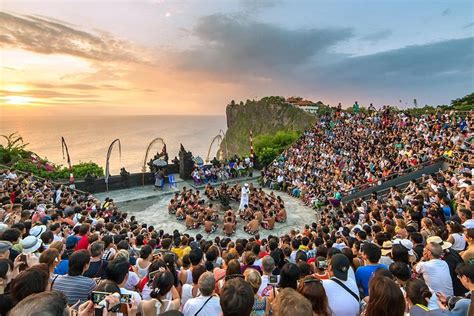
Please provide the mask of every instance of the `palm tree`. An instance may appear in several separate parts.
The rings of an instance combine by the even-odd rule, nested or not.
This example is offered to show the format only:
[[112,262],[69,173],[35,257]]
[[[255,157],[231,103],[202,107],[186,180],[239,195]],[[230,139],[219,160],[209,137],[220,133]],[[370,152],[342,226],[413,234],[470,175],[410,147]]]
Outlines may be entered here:
[[17,133],[19,132],[15,132],[8,135],[0,135],[2,137],[6,139],[7,143],[6,147],[3,147],[8,151],[20,151],[25,149],[29,144],[30,143],[24,143],[23,138]]
[[9,163],[14,162],[21,158],[29,156],[31,153],[24,149],[30,144],[24,142],[22,137],[17,133],[19,132],[15,132],[8,135],[0,135],[2,137],[6,140],[6,145],[0,145],[0,162],[5,163]]

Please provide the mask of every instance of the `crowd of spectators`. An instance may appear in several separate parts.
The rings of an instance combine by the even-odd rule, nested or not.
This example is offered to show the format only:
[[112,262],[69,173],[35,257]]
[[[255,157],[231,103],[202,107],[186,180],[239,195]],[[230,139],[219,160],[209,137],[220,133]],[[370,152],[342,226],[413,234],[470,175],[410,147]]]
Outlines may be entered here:
[[[210,240],[200,234],[192,235],[187,231],[164,232],[144,223],[138,223],[134,217],[120,211],[112,199],[98,200],[92,195],[9,170],[0,170],[0,315],[48,315],[213,315],[236,316],[273,315],[280,316],[335,315],[394,316],[413,315],[472,315],[474,311],[472,294],[474,287],[474,192],[472,185],[474,170],[463,163],[413,182],[402,189],[393,187],[385,196],[373,194],[367,199],[358,199],[349,203],[327,203],[322,206],[319,220],[283,235],[261,238],[258,233],[248,238],[216,237]],[[345,184],[357,185],[368,174],[379,178],[385,169],[396,171],[410,164],[410,158],[420,161],[444,155],[454,156],[464,136],[463,128],[450,126],[454,123],[443,116],[417,119],[390,114],[372,117],[345,117],[341,113],[336,121],[320,121],[331,128],[308,131],[298,144],[287,151],[283,163],[270,167],[267,172],[283,172],[283,177],[297,177],[285,184],[293,191],[300,176],[308,175],[299,193],[304,197],[318,198],[319,188],[342,190],[339,185]],[[377,137],[365,130],[364,124],[370,125]],[[184,191],[184,196],[190,199],[195,192]],[[365,148],[364,153],[355,151],[352,146]],[[388,149],[390,141],[396,141],[394,149]],[[258,190],[252,202],[259,202]],[[323,143],[330,136],[333,143]],[[350,123],[355,125],[351,128],[343,127]]]
[[474,120],[473,113],[461,115],[457,113],[445,114],[441,113],[414,117],[401,112],[392,112],[389,107],[381,111],[371,111],[369,115],[361,112],[356,115],[337,110],[334,114],[321,117],[312,128],[304,132],[303,136],[270,165],[262,171],[262,180],[264,185],[285,191],[297,197],[301,197],[306,204],[316,206],[327,203],[338,203],[344,195],[348,195],[363,187],[380,184],[383,179],[389,176],[402,174],[412,168],[441,157],[453,158],[472,161],[472,145],[466,142]]
[[228,161],[220,162],[215,159],[213,160],[211,165],[195,165],[194,169],[191,175],[196,185],[219,182],[242,177],[252,176],[254,166],[252,160],[248,157],[243,158],[234,158]]

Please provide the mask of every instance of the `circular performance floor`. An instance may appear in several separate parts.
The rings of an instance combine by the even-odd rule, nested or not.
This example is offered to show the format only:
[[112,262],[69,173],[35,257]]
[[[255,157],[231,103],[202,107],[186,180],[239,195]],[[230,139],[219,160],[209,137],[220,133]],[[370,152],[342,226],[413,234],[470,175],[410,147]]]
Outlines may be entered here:
[[[182,233],[185,232],[193,236],[200,233],[207,238],[212,238],[218,236],[223,237],[222,228],[222,212],[219,210],[219,226],[216,232],[209,234],[205,233],[203,227],[196,229],[186,229],[184,221],[178,221],[174,215],[168,214],[167,206],[173,195],[168,195],[161,197],[118,203],[120,210],[126,212],[131,216],[136,216],[139,223],[145,223],[149,225],[153,225],[156,230],[162,229],[167,233],[171,233],[176,229]],[[259,231],[261,238],[267,237],[269,235],[282,235],[287,233],[292,229],[302,230],[305,224],[310,224],[316,221],[315,211],[305,205],[299,200],[281,192],[275,191],[275,195],[280,195],[285,204],[287,212],[287,221],[284,223],[276,223],[274,230],[266,230],[262,228]],[[230,238],[250,238],[251,236],[244,231],[243,228],[247,222],[244,221],[239,218],[237,224],[237,230]],[[213,200],[214,208],[220,210],[220,203]],[[231,206],[235,211],[238,207],[238,203],[232,202]],[[272,190],[264,189],[268,194]]]

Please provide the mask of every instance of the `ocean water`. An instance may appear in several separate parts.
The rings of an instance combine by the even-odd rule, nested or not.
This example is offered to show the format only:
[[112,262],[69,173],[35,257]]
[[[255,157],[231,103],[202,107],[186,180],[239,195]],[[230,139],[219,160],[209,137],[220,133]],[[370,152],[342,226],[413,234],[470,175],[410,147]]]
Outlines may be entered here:
[[[111,175],[118,174],[121,167],[125,167],[129,172],[140,172],[147,146],[154,138],[161,137],[165,141],[170,160],[177,156],[181,144],[195,156],[200,156],[205,159],[212,139],[222,129],[225,133],[226,127],[226,116],[137,116],[67,117],[0,117],[0,135],[10,134],[17,131],[23,138],[25,142],[29,144],[27,148],[57,164],[67,165],[67,161],[63,159],[61,145],[61,137],[64,137],[68,146],[72,163],[93,161],[105,167],[106,156],[109,145],[114,139],[119,138],[122,146],[122,155],[120,160],[118,146],[115,146],[110,160]],[[154,145],[150,151],[149,160],[157,151],[161,151],[162,145],[158,143]],[[217,150],[215,144],[211,152],[211,160]],[[1,138],[0,143],[4,144],[5,140]]]

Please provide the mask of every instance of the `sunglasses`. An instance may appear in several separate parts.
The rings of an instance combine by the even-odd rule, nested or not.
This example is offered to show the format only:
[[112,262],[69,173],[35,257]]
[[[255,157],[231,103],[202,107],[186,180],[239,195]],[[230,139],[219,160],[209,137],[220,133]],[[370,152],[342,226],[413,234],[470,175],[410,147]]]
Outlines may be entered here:
[[312,279],[303,280],[303,284],[316,283],[318,283],[322,284],[322,281],[321,280],[316,278],[312,278]]

